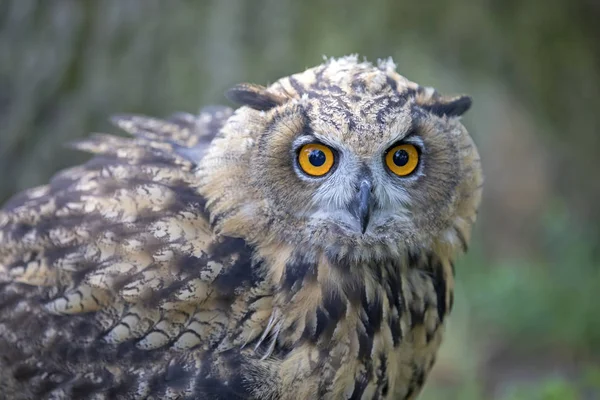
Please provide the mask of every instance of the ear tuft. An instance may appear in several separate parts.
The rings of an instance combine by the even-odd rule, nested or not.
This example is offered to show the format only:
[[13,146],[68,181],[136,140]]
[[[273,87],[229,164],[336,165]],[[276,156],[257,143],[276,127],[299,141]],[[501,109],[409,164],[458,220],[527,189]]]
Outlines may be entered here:
[[421,105],[422,108],[440,117],[446,115],[446,116],[455,117],[462,115],[471,108],[472,102],[472,97],[464,95],[459,97],[449,98],[439,97],[427,104]]
[[234,86],[225,93],[226,98],[235,103],[241,106],[245,105],[256,110],[263,111],[269,110],[284,103],[286,100],[285,98],[276,94],[268,92],[266,88],[262,86],[253,84],[243,83]]

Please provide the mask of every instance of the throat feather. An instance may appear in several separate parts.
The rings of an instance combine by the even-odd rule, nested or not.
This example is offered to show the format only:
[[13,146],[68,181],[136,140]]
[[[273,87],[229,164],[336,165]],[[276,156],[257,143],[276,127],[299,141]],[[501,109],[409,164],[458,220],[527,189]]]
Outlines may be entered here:
[[398,347],[413,328],[422,327],[428,336],[432,336],[445,319],[452,302],[453,274],[451,262],[432,253],[408,256],[401,260],[390,260],[372,265],[339,263],[332,263],[327,257],[299,255],[292,252],[280,269],[279,280],[272,283],[276,289],[275,304],[283,320],[281,326],[283,334],[278,340],[287,347],[307,343],[325,348],[339,331],[356,331],[358,343],[358,356],[369,358],[372,339],[379,334],[390,338],[390,347]]

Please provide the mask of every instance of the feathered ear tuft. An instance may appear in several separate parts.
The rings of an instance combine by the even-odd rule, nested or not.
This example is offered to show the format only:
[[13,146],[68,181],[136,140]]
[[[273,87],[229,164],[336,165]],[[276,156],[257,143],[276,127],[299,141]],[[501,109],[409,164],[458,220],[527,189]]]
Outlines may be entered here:
[[259,85],[244,83],[235,86],[227,91],[225,95],[229,100],[241,106],[245,105],[260,111],[267,111],[286,102],[286,98],[270,92],[269,93],[265,87]]
[[459,117],[469,110],[472,104],[472,97],[464,95],[452,97],[441,96],[436,90],[430,87],[419,87],[416,94],[416,104],[425,110],[439,116]]
[[444,116],[444,115],[452,117],[462,116],[463,114],[471,108],[472,102],[472,98],[466,95],[448,99],[442,97],[437,99],[433,102],[429,104],[422,105],[422,108],[438,116]]

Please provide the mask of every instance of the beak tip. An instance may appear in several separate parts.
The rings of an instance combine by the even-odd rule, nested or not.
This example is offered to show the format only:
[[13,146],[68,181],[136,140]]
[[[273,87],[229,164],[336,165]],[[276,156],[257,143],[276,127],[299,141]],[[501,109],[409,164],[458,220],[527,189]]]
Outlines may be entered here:
[[361,213],[360,223],[361,225],[361,233],[364,235],[367,229],[369,224],[370,214],[368,208]]

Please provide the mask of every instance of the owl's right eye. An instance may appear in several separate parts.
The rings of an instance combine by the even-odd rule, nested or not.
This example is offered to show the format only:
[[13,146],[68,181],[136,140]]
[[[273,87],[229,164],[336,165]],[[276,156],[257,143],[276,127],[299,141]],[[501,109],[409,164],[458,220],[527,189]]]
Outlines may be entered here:
[[298,163],[303,172],[311,176],[318,177],[327,174],[331,169],[334,164],[334,153],[330,148],[324,145],[316,143],[311,143],[302,146],[298,154]]

